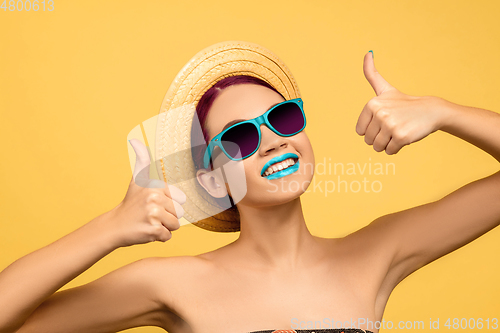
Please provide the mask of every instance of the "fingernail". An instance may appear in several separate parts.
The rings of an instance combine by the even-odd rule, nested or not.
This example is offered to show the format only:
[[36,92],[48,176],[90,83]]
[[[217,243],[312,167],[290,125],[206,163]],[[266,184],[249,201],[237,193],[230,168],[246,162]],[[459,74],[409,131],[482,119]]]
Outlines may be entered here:
[[374,54],[372,50],[368,51],[372,53],[372,59],[374,59]]

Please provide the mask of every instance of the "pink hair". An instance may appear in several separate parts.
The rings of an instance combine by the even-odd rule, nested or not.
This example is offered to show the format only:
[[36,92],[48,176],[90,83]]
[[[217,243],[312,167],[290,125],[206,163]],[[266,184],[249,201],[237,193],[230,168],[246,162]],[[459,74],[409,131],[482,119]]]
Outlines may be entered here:
[[[199,122],[202,130],[202,134],[194,130],[191,131],[191,142],[203,142],[199,136],[203,135],[203,141],[207,144],[204,146],[193,146],[191,152],[196,170],[203,169],[203,158],[209,138],[206,126],[206,122],[209,111],[216,98],[220,95],[221,91],[230,86],[240,84],[253,84],[266,87],[274,91],[284,98],[275,88],[266,82],[256,77],[243,75],[236,76],[229,76],[219,81],[205,92],[197,104],[196,110]],[[231,207],[227,209],[229,210],[237,212],[237,208],[230,196]],[[216,202],[222,207],[226,206],[224,199],[215,198]],[[209,169],[213,168],[212,163],[210,161]]]
[[[230,86],[240,84],[252,84],[264,86],[274,91],[279,94],[285,99],[275,88],[268,83],[256,77],[244,75],[240,75],[236,76],[229,76],[219,81],[205,92],[199,101],[196,108],[197,115],[201,126],[204,141],[208,145],[209,136],[206,127],[206,120],[210,109],[214,101],[218,97],[222,90]],[[200,147],[200,150],[193,146],[192,155],[196,170],[203,169],[203,158],[205,151],[205,147]],[[192,130],[191,142],[201,142],[200,138],[194,136],[199,136],[200,134]],[[212,167],[211,163],[209,167]]]

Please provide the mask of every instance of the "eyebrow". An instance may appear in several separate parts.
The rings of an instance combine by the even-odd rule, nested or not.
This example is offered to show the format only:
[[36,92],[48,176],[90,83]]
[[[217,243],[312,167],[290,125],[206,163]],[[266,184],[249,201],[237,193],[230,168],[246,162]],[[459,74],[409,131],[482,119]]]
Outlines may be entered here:
[[237,120],[233,120],[227,123],[223,128],[221,132],[225,130],[227,128],[237,123],[247,120],[248,119],[235,119]]
[[[235,124],[249,119],[235,119],[237,120],[233,120],[227,123],[226,124],[223,128],[221,132],[225,130],[227,128]],[[266,112],[278,104],[282,103],[284,102],[279,102],[270,106],[268,110],[266,110]]]

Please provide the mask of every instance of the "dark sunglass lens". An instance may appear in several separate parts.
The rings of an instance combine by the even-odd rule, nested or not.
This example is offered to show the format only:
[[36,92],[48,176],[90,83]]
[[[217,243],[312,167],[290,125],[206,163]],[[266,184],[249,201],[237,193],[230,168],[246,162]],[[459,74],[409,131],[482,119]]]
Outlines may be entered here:
[[221,138],[222,144],[227,153],[234,158],[240,157],[244,158],[253,152],[257,148],[259,140],[259,135],[257,129],[253,124],[249,123],[244,123],[233,127],[226,132],[224,134]]
[[286,103],[277,107],[270,112],[268,116],[268,119],[271,125],[279,132],[285,135],[290,135],[299,132],[304,126],[304,117],[300,108],[296,103]]

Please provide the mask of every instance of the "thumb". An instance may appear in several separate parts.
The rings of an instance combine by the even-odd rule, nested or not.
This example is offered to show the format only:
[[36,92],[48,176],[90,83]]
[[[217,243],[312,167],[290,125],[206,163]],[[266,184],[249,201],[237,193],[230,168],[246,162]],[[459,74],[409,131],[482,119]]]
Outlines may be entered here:
[[149,181],[150,157],[148,149],[142,142],[136,139],[131,139],[129,141],[135,152],[136,156],[136,161],[134,170],[133,174],[133,178],[136,184],[140,185],[145,187]]
[[379,74],[374,65],[373,52],[371,51],[365,55],[364,60],[363,68],[364,74],[366,78],[374,90],[377,96],[378,96],[384,92],[394,88]]

